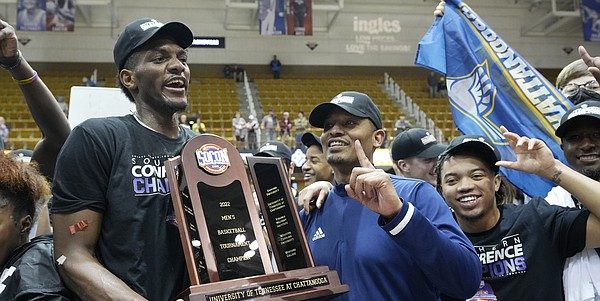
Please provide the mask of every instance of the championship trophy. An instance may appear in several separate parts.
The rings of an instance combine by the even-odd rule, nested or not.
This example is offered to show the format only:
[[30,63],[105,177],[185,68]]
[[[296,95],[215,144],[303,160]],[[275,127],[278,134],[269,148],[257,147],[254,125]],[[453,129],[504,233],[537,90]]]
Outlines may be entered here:
[[[299,219],[285,168],[280,158],[247,157],[256,192],[266,227],[261,226],[259,211],[253,197],[253,191],[242,158],[234,146],[220,136],[204,134],[189,140],[183,148],[181,155],[165,161],[166,170],[191,285],[179,298],[187,301],[206,300],[210,301],[227,300],[289,300],[328,299],[348,291],[349,287],[340,283],[337,273],[325,266],[315,267]],[[270,245],[265,239],[264,230],[269,238]]]

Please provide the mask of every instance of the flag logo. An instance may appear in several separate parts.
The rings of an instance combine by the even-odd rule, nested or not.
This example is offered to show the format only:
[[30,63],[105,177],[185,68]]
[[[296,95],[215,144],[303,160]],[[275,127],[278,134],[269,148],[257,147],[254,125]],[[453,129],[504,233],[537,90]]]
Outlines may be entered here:
[[493,111],[496,92],[496,88],[490,79],[487,59],[482,64],[476,65],[474,69],[468,74],[464,76],[454,77],[447,77],[448,94],[452,104],[455,108],[474,121],[492,142],[496,143],[505,143],[499,128],[493,121],[487,118]]
[[[431,27],[420,42],[417,53],[416,64],[446,75],[453,120],[457,128],[464,134],[483,136],[490,139],[499,151],[503,160],[515,160],[515,154],[499,131],[500,126],[504,126],[510,131],[523,136],[534,137],[544,141],[559,161],[566,162],[558,140],[554,132],[559,125],[562,115],[573,106],[570,102],[530,64],[507,43],[466,4],[460,0],[447,0],[444,16],[436,19]],[[538,176],[500,167],[500,172],[513,184],[530,196],[545,196],[554,184]]]

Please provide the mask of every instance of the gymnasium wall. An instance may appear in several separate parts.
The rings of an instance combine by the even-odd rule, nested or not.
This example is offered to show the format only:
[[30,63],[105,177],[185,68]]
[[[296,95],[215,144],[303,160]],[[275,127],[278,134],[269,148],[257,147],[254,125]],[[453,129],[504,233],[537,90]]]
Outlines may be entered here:
[[[117,35],[126,23],[138,17],[151,16],[163,21],[178,20],[187,23],[198,36],[225,36],[227,49],[190,49],[190,64],[212,64],[218,69],[221,64],[235,63],[260,67],[266,65],[273,54],[277,54],[285,66],[305,66],[310,70],[311,66],[383,66],[388,67],[413,66],[416,45],[433,20],[432,12],[437,2],[428,0],[347,0],[340,13],[315,11],[315,33],[312,37],[277,36],[265,37],[258,34],[255,9],[225,9],[225,0],[191,0],[171,1],[147,0],[143,1],[123,0],[113,0],[113,7],[101,6],[84,6],[78,10],[76,33],[50,33],[18,32],[18,36],[32,39],[27,45],[20,48],[30,61],[39,62],[112,63],[112,47]],[[571,22],[567,30],[563,29],[555,37],[534,37],[521,35],[522,26],[539,18],[546,13],[545,9],[529,10],[530,1],[498,0],[480,0],[467,2],[509,43],[538,68],[560,68],[578,57],[576,49],[569,55],[562,50],[566,45],[575,48],[582,43],[581,26],[576,22]],[[14,4],[4,3],[0,2],[0,13],[14,23],[16,15]],[[592,53],[600,54],[600,46],[585,44]],[[306,46],[308,42],[318,43],[317,47],[312,51]],[[313,0],[317,3],[333,3],[333,0]],[[380,26],[386,22],[394,26]],[[82,18],[84,10],[88,18]]]

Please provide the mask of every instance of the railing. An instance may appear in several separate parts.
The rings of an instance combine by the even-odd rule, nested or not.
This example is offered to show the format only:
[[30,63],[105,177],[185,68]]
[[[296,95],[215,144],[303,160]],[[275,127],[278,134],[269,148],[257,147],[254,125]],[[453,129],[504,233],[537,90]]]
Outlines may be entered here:
[[430,118],[426,114],[401,88],[387,72],[384,75],[384,83],[386,91],[392,96],[394,100],[402,109],[402,110],[415,119],[416,126],[421,127],[433,133],[438,141],[446,141],[442,130],[436,126],[435,122]]

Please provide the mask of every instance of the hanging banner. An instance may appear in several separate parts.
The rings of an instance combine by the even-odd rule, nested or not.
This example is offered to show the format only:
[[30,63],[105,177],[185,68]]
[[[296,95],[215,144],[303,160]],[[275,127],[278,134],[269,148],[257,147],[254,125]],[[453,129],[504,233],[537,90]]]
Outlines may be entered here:
[[[458,0],[446,0],[445,16],[436,19],[419,44],[415,63],[446,75],[448,91],[454,123],[463,134],[474,134],[488,137],[500,151],[503,160],[514,160],[515,156],[498,128],[503,125],[511,131],[521,135],[541,139],[549,146],[555,157],[566,163],[554,130],[559,126],[561,116],[573,106],[563,95],[520,55],[514,50],[465,3]],[[501,168],[501,172],[514,185],[530,196],[544,196],[553,187],[552,183],[540,177],[518,171]]]
[[596,0],[581,0],[581,5],[580,5],[582,20],[583,35],[585,41],[600,41],[600,3]]
[[286,0],[286,15],[287,35],[308,36],[312,36],[312,0]]
[[46,21],[47,17],[46,12],[46,0],[19,0],[17,4],[17,16],[16,29],[26,31],[46,31]]
[[76,8],[75,4],[76,4],[75,0],[46,0],[46,10],[47,18],[46,31],[67,31],[71,32],[74,31],[75,16]]
[[285,13],[286,9],[286,0],[260,0],[258,10],[259,27],[259,31],[260,35],[283,35],[287,34],[286,29]]
[[24,31],[74,31],[75,5],[75,0],[18,0],[17,5],[17,16],[16,29]]
[[308,36],[312,35],[313,30],[312,23],[312,0],[260,0],[258,9],[259,29],[260,35],[287,35]]

